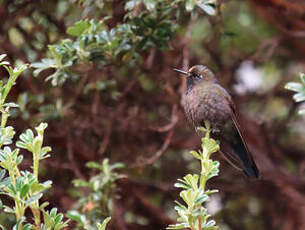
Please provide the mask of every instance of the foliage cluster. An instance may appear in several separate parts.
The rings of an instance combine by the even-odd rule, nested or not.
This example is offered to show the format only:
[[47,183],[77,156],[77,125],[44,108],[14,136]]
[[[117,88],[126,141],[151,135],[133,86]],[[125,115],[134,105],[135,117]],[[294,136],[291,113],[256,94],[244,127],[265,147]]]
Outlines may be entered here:
[[[28,230],[32,229],[43,230],[59,230],[68,226],[69,220],[63,221],[64,215],[58,212],[58,208],[52,208],[49,212],[46,208],[50,202],[39,202],[46,190],[50,189],[52,185],[52,181],[39,182],[39,164],[41,160],[48,158],[51,147],[47,146],[43,146],[44,130],[48,127],[47,123],[42,123],[35,128],[37,134],[36,136],[30,128],[20,135],[19,140],[14,143],[13,139],[15,134],[14,127],[5,125],[10,115],[10,108],[19,106],[11,102],[7,103],[6,99],[18,77],[27,67],[27,65],[22,65],[12,68],[7,61],[3,61],[6,55],[2,54],[0,57],[0,66],[4,67],[7,71],[9,76],[7,82],[0,81],[0,108],[1,116],[0,139],[0,165],[2,168],[0,172],[0,194],[12,199],[15,206],[4,205],[0,199],[0,209],[3,209],[6,214],[13,214],[16,218],[16,223],[13,228],[17,230]],[[103,203],[101,207],[107,206],[109,203],[111,188],[118,175],[112,172],[113,169],[122,167],[122,164],[109,165],[108,160],[104,160],[103,165],[100,165],[94,162],[88,163],[89,168],[98,168],[105,173],[96,178],[92,178],[90,183],[79,181],[83,186],[90,185],[94,190],[95,194],[91,194],[91,197],[95,197],[99,194],[98,200],[94,200],[94,202],[100,201],[101,197],[104,198]],[[110,220],[110,217],[106,218],[94,219],[94,227],[87,224],[86,218],[81,220],[83,228],[89,230],[94,229],[101,230],[105,230],[107,224]],[[22,148],[32,153],[32,172],[19,169],[23,159],[23,155],[19,153]],[[31,223],[30,218],[25,213],[30,208],[34,220],[34,224]],[[71,211],[70,214],[71,219],[77,220],[77,215]],[[1,230],[7,228],[0,223]],[[13,144],[14,150],[9,146]]]
[[[215,14],[215,6],[216,2],[212,0],[200,1],[199,0],[193,1],[189,0],[184,2],[180,0],[170,1],[148,0],[131,0],[126,2],[124,9],[128,12],[125,16],[126,22],[111,28],[106,24],[107,20],[111,19],[111,16],[105,16],[102,20],[98,21],[94,19],[88,20],[80,20],[66,30],[68,34],[77,38],[75,40],[67,39],[62,40],[59,44],[53,45],[49,45],[48,48],[50,58],[43,59],[39,62],[33,63],[31,66],[37,69],[33,72],[36,76],[42,71],[49,68],[55,69],[54,73],[48,76],[46,80],[51,80],[54,86],[63,84],[67,78],[77,75],[79,71],[72,71],[71,67],[80,64],[98,63],[98,66],[102,67],[106,65],[115,65],[118,67],[122,65],[133,67],[141,62],[141,52],[147,51],[157,46],[161,50],[167,49],[176,29],[176,15],[182,14],[183,10],[182,5],[184,5],[187,11],[192,11],[197,6],[207,13],[213,15]],[[84,74],[81,70],[79,74]]]
[[178,221],[179,223],[174,225],[170,225],[167,229],[180,229],[189,228],[192,230],[217,230],[218,228],[214,220],[209,220],[210,216],[207,209],[203,205],[208,199],[210,194],[217,193],[219,190],[212,190],[206,189],[206,185],[207,181],[213,177],[217,176],[219,171],[219,162],[211,159],[211,155],[219,150],[219,145],[214,139],[210,138],[211,131],[209,122],[205,122],[205,128],[203,127],[198,128],[201,132],[205,132],[205,137],[201,139],[202,144],[201,146],[202,150],[190,152],[196,159],[200,161],[201,169],[200,175],[196,174],[188,174],[181,179],[178,179],[179,182],[175,184],[175,187],[182,188],[184,190],[180,192],[180,196],[187,205],[184,205],[176,201],[177,205],[175,207],[179,215]]
[[[0,160],[0,166],[3,168],[0,173],[1,182],[0,183],[0,193],[11,198],[15,202],[13,208],[3,204],[4,212],[16,215],[16,224],[13,229],[20,230],[34,229],[34,225],[28,222],[25,216],[26,210],[30,208],[35,223],[36,229],[62,229],[67,226],[67,221],[63,221],[63,214],[57,212],[57,208],[53,208],[50,212],[44,209],[48,206],[48,202],[39,203],[39,199],[42,197],[44,192],[51,187],[52,181],[39,182],[38,173],[40,160],[47,158],[51,149],[48,145],[43,147],[43,141],[44,131],[47,127],[47,123],[42,123],[35,128],[37,133],[36,137],[31,129],[27,129],[19,138],[20,140],[15,143],[16,148],[12,149],[9,145],[13,144],[13,140],[15,133],[13,126],[6,126],[7,120],[9,116],[9,109],[17,105],[13,103],[5,103],[7,96],[18,77],[28,66],[24,65],[12,68],[7,61],[2,61],[6,55],[1,55],[0,65],[6,69],[9,75],[7,83],[0,81],[1,100],[0,109],[1,113]],[[32,172],[25,170],[20,170],[20,164],[23,159],[23,155],[19,154],[21,148],[25,149],[32,153],[33,163]],[[1,226],[3,230],[6,227]]]
[[116,186],[114,182],[122,176],[115,172],[113,170],[125,167],[122,163],[109,164],[109,159],[105,158],[101,165],[95,162],[89,162],[85,165],[91,169],[95,169],[100,172],[95,176],[91,177],[89,181],[85,181],[81,179],[77,179],[73,181],[74,186],[78,188],[86,188],[90,191],[80,193],[79,195],[79,199],[75,205],[74,204],[74,209],[69,211],[66,216],[75,221],[79,224],[77,229],[86,229],[90,230],[99,229],[101,228],[94,223],[98,223],[102,220],[104,220],[103,224],[107,224],[110,219],[108,216],[112,214],[112,200],[115,198]]

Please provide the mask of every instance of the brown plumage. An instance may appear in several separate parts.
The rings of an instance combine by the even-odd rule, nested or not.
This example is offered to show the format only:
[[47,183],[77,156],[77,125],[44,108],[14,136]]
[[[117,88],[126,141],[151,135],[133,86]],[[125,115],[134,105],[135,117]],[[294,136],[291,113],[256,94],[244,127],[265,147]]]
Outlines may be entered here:
[[213,73],[206,67],[202,65],[195,65],[186,72],[175,69],[174,70],[187,76],[187,89],[182,98],[182,104],[187,118],[195,127],[199,126],[203,126],[205,121],[210,121],[212,132],[212,136],[216,139],[220,140],[220,148],[228,160],[237,168],[243,170],[248,177],[254,178],[258,178],[259,172],[254,161],[242,136],[242,132],[238,122],[234,104],[231,97],[223,87],[219,85]]

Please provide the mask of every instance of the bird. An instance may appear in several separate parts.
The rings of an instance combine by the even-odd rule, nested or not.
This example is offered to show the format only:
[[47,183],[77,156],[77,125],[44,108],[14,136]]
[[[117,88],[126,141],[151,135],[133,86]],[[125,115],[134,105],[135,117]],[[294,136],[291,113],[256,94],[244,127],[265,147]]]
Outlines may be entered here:
[[204,65],[196,65],[191,67],[187,72],[179,69],[174,68],[173,70],[185,76],[187,85],[186,89],[182,97],[181,103],[188,121],[195,127],[202,126],[208,121],[211,127],[211,136],[215,139],[220,141],[220,148],[226,159],[235,167],[243,171],[248,178],[259,178],[259,171],[251,154],[244,138],[243,137],[243,132],[239,123],[235,106],[231,96],[219,83],[213,72]]

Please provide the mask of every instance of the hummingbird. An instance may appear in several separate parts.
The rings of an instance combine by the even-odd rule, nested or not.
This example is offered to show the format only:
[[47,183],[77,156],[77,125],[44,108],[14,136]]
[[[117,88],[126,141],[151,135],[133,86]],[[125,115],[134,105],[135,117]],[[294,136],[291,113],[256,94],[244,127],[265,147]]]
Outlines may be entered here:
[[250,178],[259,178],[259,171],[248,148],[243,136],[242,130],[239,124],[234,103],[229,93],[220,85],[212,71],[203,65],[195,65],[187,71],[176,69],[172,69],[186,76],[187,86],[185,93],[183,94],[181,103],[187,118],[192,125],[196,127],[204,125],[205,121],[209,121],[211,128],[211,137],[220,141],[220,147],[221,151],[230,163],[238,169],[242,171]]

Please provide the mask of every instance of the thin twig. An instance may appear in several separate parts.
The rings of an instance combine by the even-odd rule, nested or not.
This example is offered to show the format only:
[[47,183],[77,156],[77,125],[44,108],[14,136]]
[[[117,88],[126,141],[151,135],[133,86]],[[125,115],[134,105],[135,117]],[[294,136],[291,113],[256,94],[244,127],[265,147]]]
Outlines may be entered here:
[[[182,53],[183,57],[182,62],[183,69],[185,70],[189,69],[189,62],[190,58],[189,51],[189,47],[191,35],[192,29],[194,24],[196,20],[196,16],[192,16],[187,28],[183,41],[183,49]],[[179,91],[181,94],[185,91],[186,87],[186,80],[185,78],[181,78],[181,85]]]
[[151,129],[158,132],[167,132],[173,128],[176,124],[178,121],[178,113],[177,115],[178,105],[176,104],[173,106],[171,118],[171,122],[168,124],[164,126],[158,127],[153,127],[149,128]]
[[178,120],[177,111],[178,106],[176,103],[174,106],[173,104],[171,119],[172,117],[170,124],[167,125],[159,128],[156,128],[156,131],[162,132],[169,131],[163,144],[161,147],[154,155],[147,159],[143,159],[143,157],[140,157],[138,158],[136,163],[131,167],[141,167],[149,165],[153,163],[166,151],[168,147],[171,142],[174,131],[174,128]]
[[199,230],[202,230],[202,220],[200,216],[199,219]]
[[70,136],[68,136],[67,140],[67,144],[68,158],[71,163],[73,166],[73,171],[76,176],[77,177],[83,179],[85,179],[85,177],[80,171],[78,165],[77,167],[75,160],[74,162],[74,157],[73,150],[72,141]]
[[110,137],[112,132],[112,121],[110,121],[107,125],[105,131],[104,137],[103,140],[99,146],[98,151],[98,155],[101,156],[104,154],[110,141]]
[[166,138],[163,144],[159,150],[151,157],[147,159],[143,159],[143,157],[139,157],[137,160],[137,162],[131,167],[142,167],[153,164],[167,149],[170,143],[174,132],[173,133],[173,129],[171,129],[168,133]]

